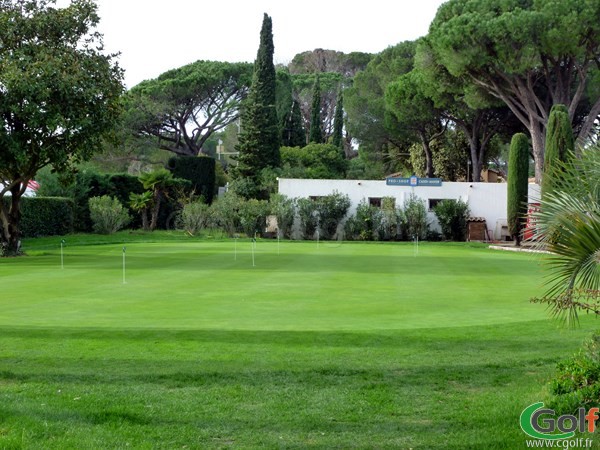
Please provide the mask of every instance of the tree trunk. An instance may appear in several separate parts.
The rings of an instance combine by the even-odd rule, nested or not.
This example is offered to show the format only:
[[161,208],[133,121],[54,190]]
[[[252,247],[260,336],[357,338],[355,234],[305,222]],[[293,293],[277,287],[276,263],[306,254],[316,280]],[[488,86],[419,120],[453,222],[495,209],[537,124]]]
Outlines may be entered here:
[[540,184],[542,179],[544,168],[544,157],[545,139],[544,132],[540,124],[533,120],[532,119],[529,129],[532,141],[533,153],[535,165],[535,180],[536,184]]
[[160,209],[161,199],[162,195],[161,195],[160,191],[156,191],[154,197],[154,205],[152,211],[150,227],[150,231],[152,231],[157,228],[158,217]]
[[433,178],[434,174],[433,162],[432,158],[432,154],[429,141],[425,135],[421,132],[421,139],[426,160],[426,167],[425,169],[426,177]]
[[0,218],[2,227],[0,235],[0,243],[1,247],[0,255],[9,256],[14,256],[20,254],[20,242],[21,234],[19,228],[19,224],[21,217],[20,204],[20,200],[24,191],[19,183],[11,189],[10,205],[7,210],[2,198],[0,198]]
[[472,172],[472,182],[481,182],[482,161],[480,157],[480,147],[478,139],[473,136],[469,139],[470,141],[470,152]]

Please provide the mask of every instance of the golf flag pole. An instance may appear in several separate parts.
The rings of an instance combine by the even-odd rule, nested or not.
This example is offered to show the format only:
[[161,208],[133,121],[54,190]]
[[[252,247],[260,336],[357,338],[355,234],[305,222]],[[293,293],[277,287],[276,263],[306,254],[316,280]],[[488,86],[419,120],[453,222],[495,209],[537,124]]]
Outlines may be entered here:
[[122,258],[123,258],[122,264],[123,272],[123,284],[126,284],[126,247],[124,246],[122,250],[122,254],[123,254]]
[[254,237],[252,240],[252,264],[254,268],[255,266],[255,248],[256,240]]
[[61,269],[64,269],[64,254],[63,249],[65,242],[65,241],[63,238],[61,241]]
[[277,229],[277,243],[278,257],[280,254],[280,232],[278,227]]
[[237,243],[238,237],[236,236],[234,236],[234,261],[237,261]]

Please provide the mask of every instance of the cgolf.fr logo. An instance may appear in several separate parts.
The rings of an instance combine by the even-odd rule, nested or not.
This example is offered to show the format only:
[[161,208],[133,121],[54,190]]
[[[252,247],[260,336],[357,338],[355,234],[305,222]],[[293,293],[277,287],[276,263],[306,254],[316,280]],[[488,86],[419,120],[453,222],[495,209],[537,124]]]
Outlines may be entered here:
[[596,407],[591,408],[586,412],[585,408],[579,408],[576,415],[565,414],[556,418],[555,410],[544,408],[544,402],[538,402],[529,406],[522,411],[520,418],[520,424],[522,431],[534,439],[555,440],[560,440],[569,439],[574,436],[576,431],[594,433],[596,429],[596,421],[599,417],[600,408]]

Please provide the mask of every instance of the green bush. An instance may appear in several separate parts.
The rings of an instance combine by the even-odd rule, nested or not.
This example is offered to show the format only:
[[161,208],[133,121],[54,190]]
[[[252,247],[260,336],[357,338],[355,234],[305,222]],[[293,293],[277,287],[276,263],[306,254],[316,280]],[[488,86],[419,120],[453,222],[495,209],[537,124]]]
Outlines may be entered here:
[[101,234],[111,234],[121,229],[129,223],[131,219],[126,208],[120,203],[118,199],[106,195],[99,197],[93,197],[89,199],[89,209],[94,231]]
[[381,218],[378,228],[379,239],[384,240],[392,240],[401,239],[402,235],[402,231],[403,211],[395,207],[395,198],[391,197],[383,197],[381,201],[381,205],[380,214]]
[[261,234],[264,230],[266,226],[266,216],[268,215],[269,207],[268,203],[263,200],[250,199],[241,202],[238,211],[241,229],[247,236],[252,237],[257,233]]
[[[73,232],[73,212],[74,206],[72,200],[67,198],[51,197],[22,197],[20,202],[22,215],[20,223],[20,229],[23,237],[34,237],[58,235],[64,235]],[[10,199],[5,197],[4,200],[7,204]]]
[[279,231],[281,237],[291,238],[295,216],[295,201],[281,194],[272,194],[269,201],[270,210],[270,214],[277,216],[277,223]]
[[74,227],[76,231],[89,232],[93,230],[93,224],[90,216],[89,201],[90,197],[99,197],[108,194],[110,188],[109,184],[108,175],[98,173],[91,170],[85,170],[78,173],[76,177],[73,194],[74,206]]
[[199,231],[205,228],[209,222],[209,205],[206,204],[200,201],[194,201],[183,206],[179,216],[180,226],[191,235],[195,235]]
[[301,235],[301,239],[313,239],[316,233],[318,221],[317,216],[318,214],[316,201],[306,198],[299,198],[297,201],[297,211],[300,223]]
[[584,344],[584,348],[571,358],[558,364],[556,374],[550,383],[550,390],[553,395],[548,406],[556,410],[558,414],[574,413],[580,407],[589,408],[597,405],[600,394],[600,334],[596,333]]
[[372,206],[364,199],[357,205],[355,214],[346,221],[344,229],[346,239],[351,240],[373,240],[378,239],[379,235],[378,231],[381,225],[382,216],[380,208]]
[[182,178],[191,181],[191,188],[197,196],[203,197],[206,203],[210,205],[212,203],[216,187],[216,163],[215,159],[208,157],[199,157],[177,156],[169,159],[167,166],[175,178]]
[[422,240],[427,237],[429,225],[427,219],[427,214],[424,200],[418,198],[415,194],[411,194],[405,201],[403,207],[405,226],[408,239],[413,239],[415,236]]
[[240,205],[245,200],[232,192],[228,192],[211,205],[209,212],[209,227],[220,229],[227,233],[229,236],[233,236],[237,231],[241,229],[239,214]]
[[338,226],[347,214],[351,204],[351,202],[348,195],[339,193],[334,191],[332,194],[318,198],[316,202],[319,228],[320,232],[320,237],[324,239],[332,239],[337,232]]
[[444,239],[456,241],[465,241],[467,234],[467,222],[470,212],[468,204],[460,199],[456,200],[447,199],[441,201],[435,206],[434,211],[439,223]]

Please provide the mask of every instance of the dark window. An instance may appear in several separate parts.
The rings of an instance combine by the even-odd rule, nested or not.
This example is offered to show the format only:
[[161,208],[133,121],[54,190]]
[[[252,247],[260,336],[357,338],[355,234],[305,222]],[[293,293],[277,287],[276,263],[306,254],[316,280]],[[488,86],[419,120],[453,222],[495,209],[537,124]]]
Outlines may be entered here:
[[436,206],[442,201],[448,199],[429,199],[428,202],[429,211],[433,211]]
[[381,206],[382,198],[378,197],[369,197],[368,200],[369,201],[369,205],[381,208]]

